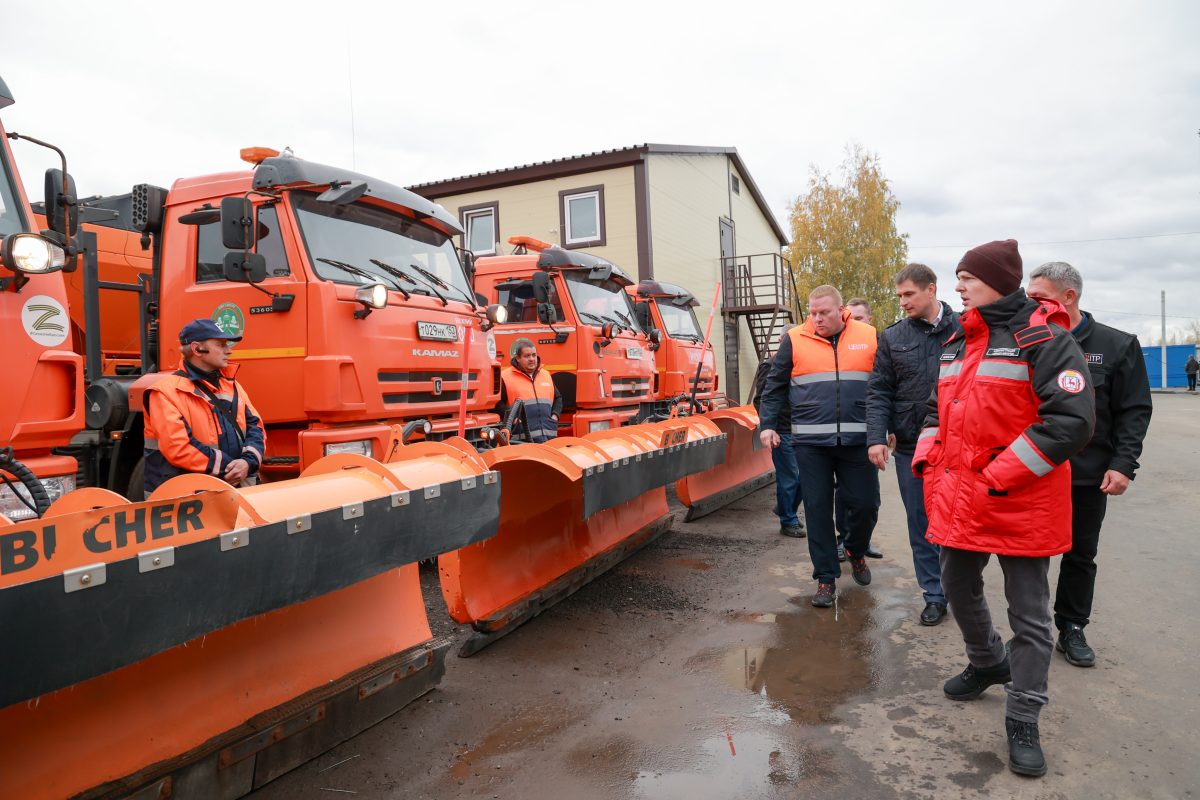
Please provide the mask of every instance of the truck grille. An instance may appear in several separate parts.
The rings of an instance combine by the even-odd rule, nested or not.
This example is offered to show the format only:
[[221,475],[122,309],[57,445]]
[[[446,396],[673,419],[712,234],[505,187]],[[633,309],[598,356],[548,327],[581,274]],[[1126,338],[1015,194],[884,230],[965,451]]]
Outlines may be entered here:
[[[440,382],[445,384],[458,383],[461,379],[461,373],[453,370],[433,370],[397,371],[379,370],[378,375],[384,404],[419,404],[457,402],[460,398],[460,390],[445,388],[439,393],[435,392],[435,386]],[[480,372],[472,370],[468,375],[468,399],[474,398],[479,385]],[[392,388],[398,391],[387,391]]]
[[617,399],[634,399],[647,394],[650,388],[650,382],[648,378],[630,377],[626,378],[612,378],[610,383],[612,398]]

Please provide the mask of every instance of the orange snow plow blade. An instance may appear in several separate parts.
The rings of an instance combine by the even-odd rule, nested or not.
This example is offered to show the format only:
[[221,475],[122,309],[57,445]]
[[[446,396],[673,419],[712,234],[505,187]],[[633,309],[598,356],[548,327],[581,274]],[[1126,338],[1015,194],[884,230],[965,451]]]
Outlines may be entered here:
[[103,490],[81,490],[63,497],[42,519],[0,528],[0,635],[5,654],[0,664],[0,796],[28,798],[91,797],[240,797],[384,718],[439,683],[448,643],[431,637],[415,562],[482,540],[497,530],[500,484],[464,440],[403,446],[395,463],[383,464],[360,456],[336,455],[319,460],[297,479],[237,490],[209,476],[181,476],[165,483],[146,502],[131,504]]
[[711,412],[690,419],[707,419],[719,430],[727,435],[725,456],[722,463],[706,471],[689,475],[676,483],[675,488],[679,500],[689,508],[684,521],[698,519],[774,481],[774,469],[769,448],[763,447],[758,437],[759,416],[753,406],[746,405]]
[[714,427],[697,431],[694,421],[682,419],[591,433],[581,438],[563,436],[546,444],[513,445],[484,453],[484,460],[503,477],[499,530],[495,537],[438,557],[443,595],[453,619],[471,624],[478,633],[465,643],[459,655],[472,654],[569,595],[670,528],[665,487],[689,472],[709,469],[725,454],[724,436]]

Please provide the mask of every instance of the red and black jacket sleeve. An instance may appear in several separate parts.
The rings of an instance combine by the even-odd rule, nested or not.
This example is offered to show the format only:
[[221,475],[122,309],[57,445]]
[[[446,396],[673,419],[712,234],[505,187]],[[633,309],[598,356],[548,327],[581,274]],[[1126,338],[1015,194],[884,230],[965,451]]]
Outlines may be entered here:
[[1095,423],[1095,400],[1089,371],[1082,351],[1070,333],[1052,325],[1053,336],[1029,348],[1032,388],[1038,403],[1037,418],[982,471],[991,488],[1002,491],[1019,488],[1045,475],[1068,460],[1089,443]]

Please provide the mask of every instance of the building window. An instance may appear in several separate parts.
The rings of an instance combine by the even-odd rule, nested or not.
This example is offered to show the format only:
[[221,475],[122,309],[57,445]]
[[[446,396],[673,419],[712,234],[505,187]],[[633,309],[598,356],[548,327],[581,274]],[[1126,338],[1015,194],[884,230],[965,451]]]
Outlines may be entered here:
[[489,203],[459,208],[460,217],[465,233],[463,239],[463,247],[477,255],[495,255],[498,251],[499,232],[498,217],[498,203]]
[[740,181],[737,175],[730,174],[730,176],[732,193],[740,195]]
[[563,247],[571,248],[603,246],[605,242],[604,186],[592,186],[560,192],[560,228]]

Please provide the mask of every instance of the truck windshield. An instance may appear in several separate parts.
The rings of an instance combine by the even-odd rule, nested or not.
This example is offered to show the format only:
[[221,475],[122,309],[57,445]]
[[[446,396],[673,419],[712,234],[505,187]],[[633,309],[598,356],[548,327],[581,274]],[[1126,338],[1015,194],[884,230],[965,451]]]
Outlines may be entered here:
[[689,307],[683,307],[675,306],[661,301],[658,305],[667,335],[673,338],[691,339],[697,341],[702,340],[702,334],[693,309]]
[[622,327],[637,333],[644,332],[637,321],[631,301],[621,285],[614,281],[589,281],[585,271],[565,271],[563,274],[578,315],[585,323],[593,325],[602,325],[606,322],[612,322]]
[[14,182],[14,176],[4,147],[0,144],[0,237],[29,230],[21,213],[20,204]]
[[[431,294],[427,277],[422,276],[421,270],[433,274],[450,288],[441,290],[451,299],[462,300],[471,297],[469,285],[451,237],[419,221],[376,207],[360,203],[341,206],[318,202],[313,194],[293,192],[292,202],[313,269],[320,278],[334,282],[358,285],[379,282],[390,287],[401,286],[409,291]],[[411,282],[397,276],[396,270],[410,274],[417,281]],[[375,262],[392,267],[391,272]]]

